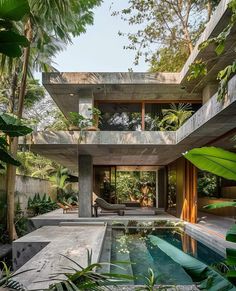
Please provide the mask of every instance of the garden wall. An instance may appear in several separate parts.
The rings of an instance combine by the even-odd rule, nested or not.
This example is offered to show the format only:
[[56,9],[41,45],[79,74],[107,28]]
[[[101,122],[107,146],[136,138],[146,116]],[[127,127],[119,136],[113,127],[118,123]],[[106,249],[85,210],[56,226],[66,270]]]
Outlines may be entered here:
[[[17,175],[16,178],[16,185],[15,200],[16,202],[20,202],[21,209],[25,212],[27,208],[27,204],[29,197],[33,198],[35,194],[36,193],[45,194],[43,193],[49,194],[51,198],[55,200],[56,196],[56,189],[52,187],[50,181],[37,178]],[[3,222],[6,215],[6,182],[5,177],[4,175],[0,175],[0,223],[2,220]],[[78,188],[77,183],[72,183],[72,189],[77,192]]]

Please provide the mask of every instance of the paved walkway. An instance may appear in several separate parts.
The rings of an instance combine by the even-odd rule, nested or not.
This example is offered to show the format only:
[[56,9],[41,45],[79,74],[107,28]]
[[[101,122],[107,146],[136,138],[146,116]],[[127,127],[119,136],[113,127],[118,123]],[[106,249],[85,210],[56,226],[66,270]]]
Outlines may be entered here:
[[[92,250],[92,263],[98,262],[106,228],[104,224],[97,225],[63,226],[45,226],[36,230],[25,236],[13,242],[13,260],[16,268],[22,265],[16,273],[26,270],[29,270],[23,274],[16,275],[15,279],[22,284],[29,290],[44,290],[48,288],[54,273],[54,275],[63,272],[71,272],[64,267],[77,267],[68,258],[78,262],[81,266],[86,267],[88,262],[87,259],[87,249]],[[64,276],[57,276],[53,279],[60,279],[64,279]]]
[[232,248],[236,248],[236,244],[228,242],[225,239],[226,232],[227,232],[231,225],[235,224],[235,220],[232,219],[201,212],[198,212],[198,223],[196,224],[186,223],[186,232],[190,235],[197,240],[202,242],[223,256],[225,256],[226,250],[227,247]]
[[218,216],[215,215],[202,212],[199,212],[198,217],[198,225],[201,226],[202,226],[210,230],[211,231],[218,233],[218,235],[221,235],[225,237],[227,231],[234,223],[235,225],[235,220],[231,218],[224,217]]
[[62,209],[58,209],[48,213],[32,218],[32,220],[36,228],[46,225],[58,225],[62,222],[98,222],[121,221],[133,220],[142,221],[168,220],[179,221],[179,219],[163,211],[164,210],[159,210],[157,214],[155,214],[155,210],[147,208],[137,208],[133,210],[126,210],[124,216],[120,216],[116,214],[110,213],[99,213],[99,217],[92,217],[84,218],[78,217],[78,211],[71,211],[67,213],[63,214]]

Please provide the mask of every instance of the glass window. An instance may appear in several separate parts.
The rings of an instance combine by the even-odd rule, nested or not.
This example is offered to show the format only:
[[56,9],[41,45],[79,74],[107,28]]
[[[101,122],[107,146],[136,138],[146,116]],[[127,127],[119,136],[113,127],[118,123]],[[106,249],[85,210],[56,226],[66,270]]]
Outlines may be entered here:
[[137,103],[101,103],[97,105],[98,108],[101,112],[101,118],[100,127],[99,125],[100,130],[109,131],[140,131],[141,129],[141,104]]

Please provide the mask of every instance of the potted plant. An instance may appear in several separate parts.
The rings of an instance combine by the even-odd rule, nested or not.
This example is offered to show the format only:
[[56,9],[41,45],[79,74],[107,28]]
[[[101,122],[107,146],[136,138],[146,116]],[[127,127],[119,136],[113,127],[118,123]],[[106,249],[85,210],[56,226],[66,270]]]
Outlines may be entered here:
[[92,108],[89,109],[89,110],[91,113],[91,118],[89,120],[90,126],[86,128],[86,130],[95,131],[99,130],[99,125],[101,117],[101,112],[98,108],[94,107]]
[[68,121],[69,119],[69,130],[74,130],[74,131],[78,130],[83,131],[81,130],[88,131],[95,131],[99,130],[98,128],[101,116],[101,111],[98,109],[94,107],[90,109],[88,109],[91,113],[90,112],[91,117],[89,118],[84,117],[83,115],[77,112],[71,112],[70,111]]
[[85,129],[89,124],[89,120],[86,118],[81,114],[77,112],[70,112],[69,115],[69,119],[68,117],[69,123],[69,130],[72,130],[77,131]]

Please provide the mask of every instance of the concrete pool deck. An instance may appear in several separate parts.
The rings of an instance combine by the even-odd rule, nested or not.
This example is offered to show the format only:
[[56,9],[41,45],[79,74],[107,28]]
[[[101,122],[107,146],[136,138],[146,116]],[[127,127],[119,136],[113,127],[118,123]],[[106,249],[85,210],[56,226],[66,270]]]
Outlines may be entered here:
[[[180,219],[159,209],[156,215],[154,209],[142,208],[131,210],[126,210],[124,216],[118,216],[117,214],[109,213],[100,213],[98,217],[94,217],[84,218],[78,217],[78,211],[69,212],[64,215],[62,209],[58,209],[48,213],[32,218],[33,223],[36,228],[46,225],[60,225],[64,223],[97,223],[102,222],[111,223],[112,221],[121,222],[132,220],[145,222],[149,221],[168,220],[176,222],[181,221]],[[226,250],[227,247],[236,248],[236,244],[227,242],[225,239],[225,235],[228,230],[235,222],[235,220],[230,218],[222,217],[202,212],[198,212],[198,223],[194,224],[190,223],[185,223],[186,232],[195,239],[205,244],[223,256],[225,256]]]
[[[13,242],[13,259],[15,268],[19,268],[16,273],[26,270],[28,271],[15,277],[16,280],[24,285],[29,290],[40,290],[47,289],[52,282],[52,275],[61,272],[70,272],[62,268],[74,266],[72,267],[77,267],[70,260],[64,257],[65,256],[74,260],[84,267],[87,267],[87,249],[92,251],[92,263],[98,262],[106,230],[106,225],[103,223],[94,225],[66,226],[44,226]],[[63,276],[59,276],[58,279],[63,279]]]
[[158,212],[156,215],[154,209],[142,208],[131,210],[125,210],[125,216],[119,216],[113,213],[99,213],[99,217],[92,217],[84,218],[78,217],[78,211],[71,211],[64,214],[62,209],[57,209],[51,212],[35,217],[31,219],[33,223],[36,228],[46,225],[58,225],[62,222],[98,222],[121,221],[134,220],[143,221],[164,220],[168,220],[179,221],[180,219],[173,216],[167,213],[162,210],[158,210]]
[[[71,262],[60,254],[66,255],[79,263],[83,266],[87,266],[87,249],[91,249],[93,254],[92,262],[98,262],[100,258],[102,248],[106,230],[106,224],[110,224],[113,222],[125,222],[132,220],[147,222],[165,220],[176,222],[182,221],[160,209],[156,216],[148,209],[131,210],[124,216],[119,216],[115,214],[101,213],[99,217],[83,218],[78,218],[78,212],[74,211],[63,215],[62,209],[58,209],[49,213],[32,218],[34,224],[38,229],[13,242],[13,261],[15,269],[19,272],[28,269],[35,269],[16,277],[17,280],[30,290],[41,290],[47,288],[50,282],[51,274],[55,274],[63,267],[71,266]],[[185,223],[186,232],[195,239],[203,243],[224,257],[226,247],[231,247],[236,248],[236,245],[225,241],[225,235],[230,226],[236,222],[232,219],[224,218],[210,214],[199,213],[198,224]],[[190,286],[186,286],[187,289],[178,289],[181,290],[198,290],[196,289],[190,289]],[[117,290],[135,290],[130,287],[132,289],[114,289]]]

